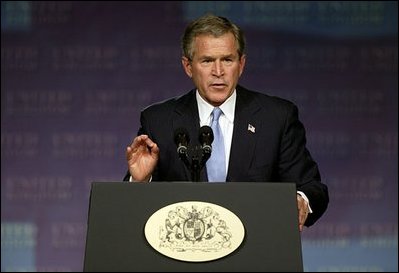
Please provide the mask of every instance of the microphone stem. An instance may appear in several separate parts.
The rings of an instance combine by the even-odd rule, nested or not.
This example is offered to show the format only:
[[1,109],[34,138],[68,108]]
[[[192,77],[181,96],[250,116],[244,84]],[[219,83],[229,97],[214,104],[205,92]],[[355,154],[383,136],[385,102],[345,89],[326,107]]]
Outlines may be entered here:
[[183,152],[180,152],[179,155],[180,158],[188,169],[190,169],[190,162],[189,162],[187,153]]
[[192,161],[191,172],[191,177],[193,182],[199,182],[200,178],[200,166],[198,158],[194,157],[193,157]]

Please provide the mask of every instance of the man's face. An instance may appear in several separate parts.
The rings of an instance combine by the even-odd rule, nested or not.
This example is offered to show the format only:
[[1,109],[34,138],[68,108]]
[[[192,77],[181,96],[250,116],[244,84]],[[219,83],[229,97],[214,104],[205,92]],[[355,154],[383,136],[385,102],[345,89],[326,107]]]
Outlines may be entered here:
[[200,94],[207,102],[215,106],[221,105],[233,92],[243,71],[245,63],[245,54],[240,58],[238,54],[237,47],[233,33],[227,33],[219,37],[215,37],[210,35],[201,35],[196,37],[193,44],[194,53],[191,61],[184,57],[182,59],[182,63],[186,73],[192,79]]

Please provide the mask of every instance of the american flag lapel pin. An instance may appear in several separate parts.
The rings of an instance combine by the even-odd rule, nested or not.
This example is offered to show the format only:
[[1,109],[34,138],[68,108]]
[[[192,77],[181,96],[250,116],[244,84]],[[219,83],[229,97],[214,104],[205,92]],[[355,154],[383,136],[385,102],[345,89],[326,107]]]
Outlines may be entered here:
[[249,131],[253,133],[255,133],[255,127],[253,125],[249,124],[248,125],[248,129],[247,127],[248,131]]

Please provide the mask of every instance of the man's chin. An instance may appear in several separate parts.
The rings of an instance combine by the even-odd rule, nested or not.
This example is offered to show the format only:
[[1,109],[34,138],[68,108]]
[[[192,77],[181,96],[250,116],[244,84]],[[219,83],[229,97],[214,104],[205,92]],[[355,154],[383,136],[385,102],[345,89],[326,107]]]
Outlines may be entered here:
[[216,95],[215,95],[211,97],[212,101],[212,105],[217,106],[221,105],[222,104],[227,100],[228,96],[227,97],[226,93],[222,93],[224,94]]

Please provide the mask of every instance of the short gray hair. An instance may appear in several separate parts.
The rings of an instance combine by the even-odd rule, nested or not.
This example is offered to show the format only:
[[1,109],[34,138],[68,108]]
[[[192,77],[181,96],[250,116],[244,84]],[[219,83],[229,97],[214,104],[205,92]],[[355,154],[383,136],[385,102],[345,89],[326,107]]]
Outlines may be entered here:
[[238,47],[237,49],[240,59],[243,54],[244,56],[245,48],[245,38],[243,33],[241,29],[226,18],[209,14],[207,14],[191,22],[186,28],[183,36],[181,45],[182,47],[183,55],[191,61],[194,55],[193,43],[195,38],[200,35],[211,35],[215,37],[219,37],[229,32],[233,34],[235,38]]

